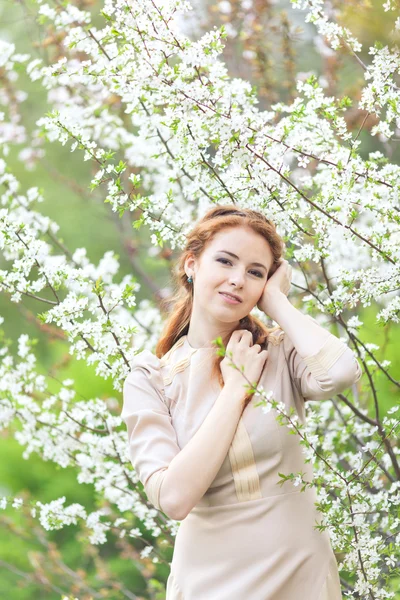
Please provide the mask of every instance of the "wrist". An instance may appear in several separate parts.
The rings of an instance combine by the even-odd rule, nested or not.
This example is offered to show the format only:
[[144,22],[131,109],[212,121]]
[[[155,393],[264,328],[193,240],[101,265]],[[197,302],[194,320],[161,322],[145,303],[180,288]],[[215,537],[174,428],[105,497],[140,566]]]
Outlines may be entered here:
[[263,306],[265,314],[277,322],[278,322],[280,310],[284,310],[285,306],[289,301],[286,295],[283,292],[277,291],[266,294],[266,298]]
[[223,389],[225,398],[230,404],[234,404],[238,406],[242,410],[244,406],[243,404],[246,397],[249,392],[246,388],[247,383],[243,378],[243,381],[237,382],[239,381],[229,380],[224,384]]

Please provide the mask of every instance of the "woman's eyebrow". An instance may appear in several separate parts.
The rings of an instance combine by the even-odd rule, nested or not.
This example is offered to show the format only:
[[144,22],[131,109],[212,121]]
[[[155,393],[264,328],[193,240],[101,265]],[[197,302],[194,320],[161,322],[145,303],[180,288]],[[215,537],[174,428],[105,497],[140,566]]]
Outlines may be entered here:
[[[239,259],[239,257],[231,252],[225,250],[221,250],[217,252],[223,252],[229,255],[234,258]],[[264,268],[268,273],[268,269],[263,264],[255,262],[249,264]]]

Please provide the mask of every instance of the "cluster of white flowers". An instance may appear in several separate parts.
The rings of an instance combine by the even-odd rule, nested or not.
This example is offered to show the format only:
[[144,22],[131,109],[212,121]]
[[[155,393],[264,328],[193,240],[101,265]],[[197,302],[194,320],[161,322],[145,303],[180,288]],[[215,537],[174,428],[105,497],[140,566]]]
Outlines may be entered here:
[[[132,225],[149,227],[151,243],[180,249],[193,222],[215,203],[232,203],[262,211],[294,249],[293,256],[299,265],[293,280],[309,293],[303,299],[308,309],[339,316],[353,307],[379,304],[378,323],[398,323],[400,274],[398,200],[400,167],[374,151],[365,159],[359,154],[360,142],[348,129],[344,115],[351,101],[325,96],[323,84],[312,74],[297,81],[298,97],[290,104],[278,103],[266,111],[259,110],[254,88],[246,81],[230,77],[221,58],[227,31],[215,28],[193,42],[178,30],[173,17],[191,9],[185,0],[105,1],[103,12],[104,28],[92,26],[90,13],[68,4],[51,6],[37,1],[41,25],[63,30],[64,55],[53,64],[16,54],[13,44],[0,43],[0,64],[10,85],[15,87],[17,67],[24,65],[31,80],[45,89],[50,111],[37,120],[29,148],[20,151],[30,166],[43,155],[43,136],[78,153],[94,168],[89,188],[104,192],[105,201],[115,213],[141,214]],[[43,306],[42,321],[63,329],[72,355],[95,367],[98,375],[112,378],[115,390],[120,391],[137,348],[153,347],[163,324],[159,310],[150,301],[135,302],[139,283],[129,275],[118,282],[119,262],[111,250],[96,265],[90,262],[84,247],[70,251],[58,236],[59,225],[36,210],[44,196],[35,185],[24,192],[5,162],[8,146],[28,143],[17,106],[26,96],[13,92],[0,95],[6,111],[0,114],[0,141],[4,141],[0,170],[0,249],[3,256],[0,287],[16,303],[27,295]],[[377,569],[386,573],[382,539],[398,526],[393,507],[399,504],[398,469],[399,447],[391,443],[400,424],[395,411],[370,419],[354,389],[355,403],[323,403],[307,410],[307,426],[261,389],[257,394],[266,401],[263,411],[277,410],[282,424],[299,432],[309,470],[304,474],[282,474],[296,486],[315,486],[321,492],[320,507],[336,550],[345,552],[342,567],[355,576],[353,591],[363,594],[369,587],[376,598],[392,598],[375,582]],[[104,400],[78,400],[73,381],[65,380],[57,393],[48,393],[45,376],[37,374],[31,340],[24,334],[18,340],[17,363],[6,344],[0,349],[1,427],[19,422],[15,437],[24,448],[25,459],[33,452],[63,467],[75,466],[78,482],[91,484],[122,513],[131,512],[156,536],[176,531],[176,523],[164,521],[137,490],[137,477],[129,467],[125,429]],[[394,81],[399,71],[399,54],[395,49],[371,48],[372,62],[364,68],[366,82],[359,106],[379,119],[372,132],[390,138],[398,126],[399,93]],[[88,515],[81,505],[64,506],[64,497],[45,505],[38,503],[39,520],[46,529],[60,528],[83,518],[91,531],[92,544],[104,543],[113,524],[103,509]],[[293,6],[308,10],[307,18],[335,49],[343,43],[357,53],[361,46],[347,29],[335,23],[323,0],[293,0]],[[359,340],[360,319],[352,315],[345,329],[373,382],[372,366],[388,377],[389,361],[379,362],[374,355],[380,347]],[[317,283],[314,266],[307,273],[300,266],[303,261],[323,262],[323,281]],[[144,559],[153,549],[148,546],[141,555]],[[227,15],[228,2],[219,5]],[[21,507],[18,497],[11,506]]]
[[336,50],[344,43],[351,47],[356,52],[361,51],[361,45],[348,28],[344,27],[333,21],[331,17],[330,12],[334,14],[334,7],[323,0],[291,0],[291,4],[295,8],[309,11],[305,20],[314,24],[317,28],[320,34],[325,37],[330,43],[332,48]]
[[[73,252],[58,253],[63,246],[56,236],[58,225],[32,208],[33,203],[39,201],[40,197],[37,188],[30,188],[25,196],[19,193],[19,183],[7,169],[4,160],[0,160],[0,183],[6,190],[1,196],[1,203],[5,208],[0,209],[0,247],[6,260],[10,262],[9,267],[0,271],[0,288],[10,294],[11,300],[19,303],[23,294],[41,300],[52,307],[40,316],[45,323],[54,323],[65,331],[70,342],[70,353],[90,364],[96,364],[96,373],[106,378],[112,377],[116,389],[121,391],[121,383],[129,371],[129,362],[136,352],[132,345],[132,335],[137,332],[142,338],[145,327],[133,319],[128,309],[136,305],[135,293],[141,288],[133,276],[125,276],[119,284],[112,281],[118,273],[119,264],[113,252],[107,252],[96,267],[87,257],[85,248]],[[51,290],[53,300],[44,299],[39,294],[46,288]],[[52,243],[39,239],[50,235]],[[65,292],[62,296],[59,291],[61,287]]]
[[[361,97],[358,108],[367,110],[369,114],[374,114],[381,118],[372,129],[372,135],[380,135],[380,139],[387,139],[392,137],[395,131],[400,132],[400,121],[398,109],[400,99],[397,81],[400,71],[400,53],[398,47],[390,48],[379,43],[369,49],[369,54],[373,55],[372,63],[364,65],[365,71],[364,76],[367,83],[361,91]],[[335,20],[337,11],[324,0],[290,0],[294,7],[308,11],[306,21],[312,22],[317,28],[319,33],[329,42],[332,48],[336,49],[343,45],[349,47],[356,54],[360,52],[362,47],[358,40],[354,37],[348,29],[338,24]],[[393,11],[398,8],[393,0],[388,0],[382,5],[385,11]],[[394,31],[398,28],[399,18],[393,24]]]
[[[166,531],[156,517],[157,511],[150,505],[144,504],[142,494],[136,489],[138,480],[135,472],[131,470],[125,428],[120,417],[112,414],[107,402],[99,399],[78,400],[73,380],[64,380],[58,392],[49,394],[44,376],[35,373],[36,359],[32,353],[30,340],[25,334],[19,338],[20,357],[16,363],[8,351],[0,361],[0,373],[1,389],[4,399],[0,401],[1,429],[6,429],[13,418],[18,420],[19,428],[14,437],[24,448],[23,456],[27,459],[33,452],[63,468],[74,466],[76,470],[78,484],[92,484],[96,490],[101,493],[105,501],[115,506],[116,510],[123,513],[132,511],[143,519],[149,531],[156,536]],[[31,515],[37,516],[45,529],[57,529],[83,519],[92,532],[90,538],[93,543],[100,544],[106,542],[106,532],[112,528],[121,526],[122,521],[113,524],[101,521],[102,511],[87,515],[82,505],[75,504],[65,507],[65,497],[46,504],[38,502]],[[10,505],[16,509],[22,506],[22,499],[16,497]],[[1,498],[0,506],[3,510],[7,507],[7,498]],[[134,535],[133,529],[128,535]]]
[[[56,27],[56,29],[63,29],[67,26],[77,23],[81,24],[90,23],[91,19],[91,16],[89,12],[79,10],[76,6],[66,3],[64,9],[56,11],[54,8],[47,4],[40,4],[38,11],[38,15],[48,18]],[[41,19],[42,23],[43,19]]]
[[397,80],[400,73],[400,52],[397,48],[391,49],[386,46],[382,48],[377,45],[376,47],[371,47],[368,53],[374,57],[365,74],[365,79],[370,83],[363,89],[359,106],[367,111],[380,117],[384,116],[371,130],[372,135],[380,134],[386,138],[391,138],[394,132],[400,130],[400,120],[398,109],[400,98],[400,91],[397,84]]

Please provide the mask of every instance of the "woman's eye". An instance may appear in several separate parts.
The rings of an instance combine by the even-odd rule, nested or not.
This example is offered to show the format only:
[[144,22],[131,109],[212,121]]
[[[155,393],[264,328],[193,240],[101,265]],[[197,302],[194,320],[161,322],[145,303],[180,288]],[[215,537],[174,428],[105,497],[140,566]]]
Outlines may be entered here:
[[[228,263],[230,264],[232,263],[228,260],[223,258],[220,258],[216,260],[224,264]],[[252,270],[251,273],[255,273],[257,277],[263,277],[263,274],[261,272]]]

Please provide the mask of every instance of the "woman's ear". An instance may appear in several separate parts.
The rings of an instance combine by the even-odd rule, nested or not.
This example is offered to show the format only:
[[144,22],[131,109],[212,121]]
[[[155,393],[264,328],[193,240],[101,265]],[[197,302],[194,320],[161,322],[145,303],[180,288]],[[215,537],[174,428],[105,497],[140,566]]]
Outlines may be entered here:
[[194,270],[195,263],[195,259],[193,255],[191,253],[186,259],[184,265],[185,263],[185,271],[188,272],[188,271],[193,272]]

